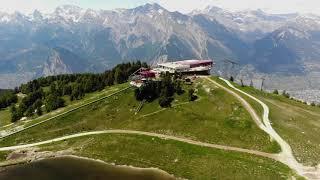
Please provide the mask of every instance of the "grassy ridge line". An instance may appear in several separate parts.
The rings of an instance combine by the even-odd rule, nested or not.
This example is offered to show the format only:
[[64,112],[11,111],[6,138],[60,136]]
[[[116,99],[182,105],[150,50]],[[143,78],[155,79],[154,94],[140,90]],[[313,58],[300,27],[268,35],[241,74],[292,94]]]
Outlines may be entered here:
[[72,109],[65,112],[52,117],[48,119],[37,123],[22,129],[9,134],[4,136],[0,137],[0,140],[8,137],[18,133],[34,127],[49,121],[53,119],[57,118],[72,112],[84,107],[100,101],[113,96],[117,94],[127,90],[132,87],[129,86],[129,87],[123,89],[111,94],[106,96],[93,101],[82,105],[78,107]]

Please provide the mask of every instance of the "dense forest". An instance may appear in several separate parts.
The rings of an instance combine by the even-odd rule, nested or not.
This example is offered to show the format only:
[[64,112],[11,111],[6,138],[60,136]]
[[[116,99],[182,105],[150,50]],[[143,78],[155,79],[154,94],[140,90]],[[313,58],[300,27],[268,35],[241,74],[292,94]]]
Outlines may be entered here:
[[131,63],[123,63],[118,65],[111,70],[108,70],[103,73],[97,74],[85,73],[87,74],[71,74],[43,77],[29,82],[20,86],[17,91],[27,95],[21,101],[17,107],[14,103],[18,101],[6,101],[6,107],[11,105],[12,122],[16,122],[23,117],[31,117],[36,114],[40,116],[43,112],[43,107],[46,112],[50,112],[66,105],[62,96],[68,96],[71,101],[82,99],[86,93],[88,93],[103,90],[107,86],[127,82],[130,75],[142,67],[148,67],[147,63],[142,63],[138,61]]
[[13,103],[16,103],[18,99],[14,91],[12,90],[0,90],[0,110],[9,106]]
[[[85,95],[87,93],[103,90],[106,86],[110,86],[127,82],[130,75],[142,67],[148,68],[148,64],[139,61],[131,63],[123,63],[118,65],[112,69],[98,74],[87,73],[83,74],[68,74],[44,77],[39,78],[22,85],[14,90],[4,90],[0,92],[0,108],[5,108],[11,106],[12,122],[15,122],[24,117],[42,116],[43,111],[49,112],[65,106],[65,97],[70,98],[70,101],[78,100],[82,99]],[[184,92],[182,85],[181,75],[176,74],[172,75],[168,73],[162,73],[160,81],[149,81],[141,87],[135,90],[135,98],[139,101],[146,101],[150,102],[158,99],[160,107],[170,107],[173,100],[174,94],[182,95]],[[196,100],[193,89],[189,90],[190,101]],[[17,93],[22,93],[24,97],[21,100],[16,106],[17,101],[18,103]]]

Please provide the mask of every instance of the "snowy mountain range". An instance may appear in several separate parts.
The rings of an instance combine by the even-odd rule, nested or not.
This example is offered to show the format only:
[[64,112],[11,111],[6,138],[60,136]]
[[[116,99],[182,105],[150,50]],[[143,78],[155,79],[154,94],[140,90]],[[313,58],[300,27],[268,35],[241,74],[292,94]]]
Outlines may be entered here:
[[289,21],[292,21],[300,15],[296,13],[290,14],[268,14],[261,10],[254,10],[233,12],[227,11],[223,9],[216,7],[209,6],[201,11],[197,10],[192,12],[191,15],[200,14],[204,14],[209,16],[217,20],[218,22],[235,31],[239,33],[237,34],[248,41],[254,41],[265,36],[265,34],[269,33],[277,29],[285,24]]
[[0,12],[0,88],[7,88],[12,87],[36,77],[64,73],[89,72],[100,72],[112,67],[119,62],[139,59],[153,63],[161,61],[170,61],[193,58],[202,59],[214,59],[217,64],[216,70],[221,72],[225,65],[224,59],[231,59],[238,62],[242,65],[238,71],[243,72],[250,69],[250,73],[255,74],[287,76],[309,77],[320,72],[320,17],[312,14],[269,14],[261,10],[232,12],[216,7],[210,7],[187,14],[169,11],[157,4],[148,4],[131,9],[101,10],[83,9],[79,7],[68,5],[57,7],[55,11],[47,14],[37,11],[31,14],[24,14],[17,12],[11,14]]

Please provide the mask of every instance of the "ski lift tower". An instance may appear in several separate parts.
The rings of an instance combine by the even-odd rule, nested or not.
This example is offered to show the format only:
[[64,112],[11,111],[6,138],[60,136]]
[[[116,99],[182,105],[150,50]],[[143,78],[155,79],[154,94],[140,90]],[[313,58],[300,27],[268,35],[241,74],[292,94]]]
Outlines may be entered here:
[[261,79],[262,80],[261,85],[261,89],[259,90],[263,91],[263,90],[265,79],[263,76]]

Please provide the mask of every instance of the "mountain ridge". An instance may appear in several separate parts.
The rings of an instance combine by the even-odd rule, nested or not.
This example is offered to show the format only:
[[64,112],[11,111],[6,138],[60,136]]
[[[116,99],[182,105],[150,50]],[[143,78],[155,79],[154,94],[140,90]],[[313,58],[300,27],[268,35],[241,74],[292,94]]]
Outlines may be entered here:
[[[261,10],[251,11],[232,12],[215,7],[211,7],[187,14],[169,11],[157,4],[148,4],[130,9],[100,10],[85,9],[75,6],[66,5],[57,7],[53,13],[42,13],[38,11],[28,14],[16,13],[0,13],[0,75],[0,86],[6,88],[13,88],[12,84],[18,85],[31,79],[56,73],[93,72],[100,72],[112,67],[120,62],[139,59],[153,64],[158,62],[179,60],[192,58],[197,59],[212,59],[216,61],[216,74],[226,71],[224,59],[231,59],[240,62],[242,66],[253,65],[255,74],[263,73],[266,75],[275,74],[307,76],[317,71],[320,63],[320,44],[320,17],[312,14],[269,14]],[[69,52],[74,55],[73,59],[82,59],[83,65],[76,71],[71,67],[48,71],[50,66],[47,62],[55,48],[65,49],[60,56],[61,67],[73,66],[64,62],[70,62],[69,56],[62,54]],[[10,75],[11,83],[7,82]]]

